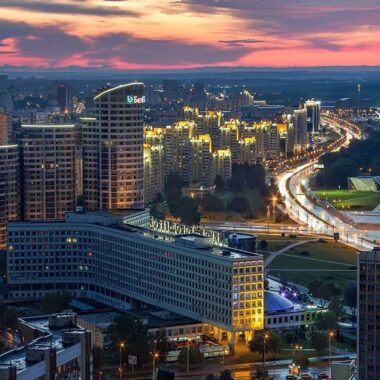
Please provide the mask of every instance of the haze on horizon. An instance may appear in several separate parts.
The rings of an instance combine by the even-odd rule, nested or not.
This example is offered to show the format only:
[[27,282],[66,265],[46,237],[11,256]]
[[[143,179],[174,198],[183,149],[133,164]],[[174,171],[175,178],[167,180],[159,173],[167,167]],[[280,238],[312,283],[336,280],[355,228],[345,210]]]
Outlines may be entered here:
[[118,69],[182,69],[203,66],[241,66],[272,67],[380,65],[380,3],[376,0],[276,0],[57,0],[0,0],[0,65],[26,66],[42,68],[54,68],[71,66],[106,67]]

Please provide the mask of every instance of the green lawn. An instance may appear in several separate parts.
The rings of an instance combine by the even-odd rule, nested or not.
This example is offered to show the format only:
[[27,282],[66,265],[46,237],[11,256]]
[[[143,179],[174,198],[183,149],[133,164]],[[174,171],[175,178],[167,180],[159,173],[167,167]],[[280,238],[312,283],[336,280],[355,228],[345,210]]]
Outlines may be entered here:
[[367,191],[340,190],[319,190],[314,192],[315,195],[322,200],[326,200],[333,205],[338,209],[353,210],[372,210],[380,204],[380,193]]
[[[289,236],[273,235],[257,234],[258,239],[257,244],[257,249],[260,250],[268,251],[272,252],[277,251],[301,240],[309,240],[310,238],[311,237],[301,236],[297,236],[297,238],[289,238]],[[266,240],[268,244],[266,248],[262,249],[260,246],[260,241],[263,241],[261,240]]]
[[356,269],[357,255],[355,250],[340,243],[336,243],[330,240],[320,240],[322,241],[309,242],[289,250],[272,261],[268,268],[271,275],[272,275],[303,286],[307,286],[312,280],[319,280],[333,282],[343,290],[347,282],[352,281],[356,281]]
[[[325,242],[321,241],[310,242],[298,247],[293,248],[285,253],[297,256],[309,257],[315,259],[326,260],[343,263],[345,264],[356,265],[357,261],[357,257],[356,250],[352,248],[340,243],[336,243],[330,240],[326,240]],[[306,250],[309,254],[308,256],[302,255]]]

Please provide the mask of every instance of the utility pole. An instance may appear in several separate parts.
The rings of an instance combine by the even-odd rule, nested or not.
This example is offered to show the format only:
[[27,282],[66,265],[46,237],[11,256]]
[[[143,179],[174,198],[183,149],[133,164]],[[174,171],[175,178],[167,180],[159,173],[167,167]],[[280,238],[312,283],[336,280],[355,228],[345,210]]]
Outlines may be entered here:
[[360,111],[359,113],[360,109],[360,98],[361,86],[359,83],[357,86],[357,116],[359,119]]
[[190,340],[188,340],[187,346],[187,350],[186,365],[186,372],[189,373],[189,358],[190,344]]

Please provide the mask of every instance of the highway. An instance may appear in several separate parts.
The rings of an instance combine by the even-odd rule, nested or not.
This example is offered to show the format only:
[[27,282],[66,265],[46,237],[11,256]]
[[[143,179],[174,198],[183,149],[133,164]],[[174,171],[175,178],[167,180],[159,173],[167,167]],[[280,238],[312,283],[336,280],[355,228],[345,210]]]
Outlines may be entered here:
[[[380,240],[380,232],[374,231],[364,231],[359,229],[347,218],[342,215],[333,208],[329,208],[313,200],[307,192],[309,178],[314,174],[314,166],[317,162],[317,158],[307,163],[277,174],[276,178],[279,190],[290,218],[300,225],[307,226],[312,233],[332,236],[339,231],[340,241],[359,250],[371,250],[374,245],[374,240]],[[330,118],[325,118],[324,122],[337,131],[340,135],[345,137],[340,146],[334,148],[330,151],[336,151],[348,145],[353,138],[360,138],[358,131],[353,129],[351,125],[341,124],[335,119],[331,122]]]

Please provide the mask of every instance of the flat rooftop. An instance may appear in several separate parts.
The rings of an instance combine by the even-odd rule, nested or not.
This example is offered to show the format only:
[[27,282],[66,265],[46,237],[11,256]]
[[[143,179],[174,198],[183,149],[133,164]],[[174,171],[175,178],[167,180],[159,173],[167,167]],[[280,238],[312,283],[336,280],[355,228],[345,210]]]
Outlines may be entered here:
[[[133,217],[141,216],[146,217],[149,212],[147,209],[131,210],[105,210],[93,212],[87,212],[67,213],[64,221],[59,223],[74,223],[94,225],[101,225],[108,228],[120,230],[132,236],[138,235],[147,239],[158,240],[163,243],[184,247],[200,254],[205,253],[222,257],[226,260],[237,261],[248,261],[263,260],[263,256],[259,254],[229,247],[222,244],[218,245],[214,244],[211,237],[202,235],[199,233],[175,233],[171,231],[166,231],[135,225],[132,220]],[[10,222],[9,225],[16,225],[29,224],[33,225],[44,224],[52,224],[51,221],[34,222]],[[215,230],[213,233],[218,234]]]
[[117,317],[126,314],[131,316],[140,321],[149,329],[164,328],[202,323],[194,319],[171,312],[165,310],[149,309],[147,310],[129,310],[125,313],[114,311],[109,311],[84,314],[78,315],[78,318],[92,324],[97,325],[101,328],[106,328]]
[[66,328],[64,329],[50,328],[48,316],[41,316],[37,317],[30,317],[19,319],[21,321],[45,335],[40,337],[25,345],[15,349],[6,352],[0,355],[0,367],[8,367],[11,365],[16,367],[18,372],[19,371],[29,366],[35,365],[35,362],[29,364],[26,360],[26,347],[49,347],[56,348],[57,352],[62,351],[64,348],[62,344],[63,331],[74,330],[82,330],[79,328]]

